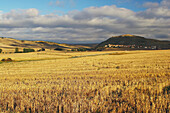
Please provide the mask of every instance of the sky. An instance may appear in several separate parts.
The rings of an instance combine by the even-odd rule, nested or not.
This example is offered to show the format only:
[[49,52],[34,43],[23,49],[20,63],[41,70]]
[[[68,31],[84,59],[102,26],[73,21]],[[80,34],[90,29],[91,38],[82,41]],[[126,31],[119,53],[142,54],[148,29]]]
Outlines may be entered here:
[[112,36],[115,36],[125,34],[129,34],[143,36],[143,37],[161,40],[170,40],[170,0],[0,0],[0,37],[11,37],[16,39],[25,40],[41,40],[52,41],[62,43],[99,43],[107,39]]

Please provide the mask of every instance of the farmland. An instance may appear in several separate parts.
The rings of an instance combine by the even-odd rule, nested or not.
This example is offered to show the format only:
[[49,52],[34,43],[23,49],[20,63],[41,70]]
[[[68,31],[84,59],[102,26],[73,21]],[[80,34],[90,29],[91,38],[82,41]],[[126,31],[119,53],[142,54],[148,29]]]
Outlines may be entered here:
[[170,50],[140,51],[118,51],[90,52],[66,52],[50,51],[26,53],[0,54],[0,59],[7,58],[11,58],[13,62],[0,62],[0,112],[62,112],[66,113],[73,112],[79,112],[83,113],[90,112],[164,112],[169,112],[170,107],[169,103],[170,99]]

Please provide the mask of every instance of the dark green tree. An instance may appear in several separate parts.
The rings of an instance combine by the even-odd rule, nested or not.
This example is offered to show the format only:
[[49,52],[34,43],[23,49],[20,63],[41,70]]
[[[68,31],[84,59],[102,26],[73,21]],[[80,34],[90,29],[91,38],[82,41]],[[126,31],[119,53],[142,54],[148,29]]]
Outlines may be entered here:
[[15,53],[19,53],[19,49],[17,48],[15,48]]
[[2,49],[0,49],[0,54],[2,51]]
[[36,51],[33,49],[28,49],[24,48],[23,51],[23,53],[34,52]]
[[41,51],[45,51],[45,48],[41,48]]
[[62,51],[65,49],[61,48],[58,47],[53,50]]

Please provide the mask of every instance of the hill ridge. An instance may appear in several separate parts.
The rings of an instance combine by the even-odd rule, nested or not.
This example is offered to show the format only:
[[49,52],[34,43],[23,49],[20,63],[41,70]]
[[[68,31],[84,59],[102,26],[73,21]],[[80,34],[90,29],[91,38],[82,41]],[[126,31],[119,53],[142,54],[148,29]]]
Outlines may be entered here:
[[75,48],[89,48],[88,46],[78,45],[74,45],[62,43],[50,42],[51,41],[35,40],[21,40],[13,38],[4,37],[0,37],[0,48],[12,49],[19,48],[42,48],[51,49],[60,48],[68,50]]
[[[105,41],[102,42],[95,47],[98,48],[105,48],[110,47],[110,48],[114,46],[115,45],[117,45],[117,47],[121,47],[118,45],[120,45],[125,48],[129,48],[132,47],[133,44],[133,48],[137,48],[136,49],[140,47],[141,50],[143,48],[147,49],[152,48],[150,47],[155,46],[156,49],[170,49],[170,41],[162,41],[154,39],[151,39],[140,36],[133,35],[129,34],[124,34],[126,35],[114,36],[113,36]],[[127,47],[128,46],[130,47]]]

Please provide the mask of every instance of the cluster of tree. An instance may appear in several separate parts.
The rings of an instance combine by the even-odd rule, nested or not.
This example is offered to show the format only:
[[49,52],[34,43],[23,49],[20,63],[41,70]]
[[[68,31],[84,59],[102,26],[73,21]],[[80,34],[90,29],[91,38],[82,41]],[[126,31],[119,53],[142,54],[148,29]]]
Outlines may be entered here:
[[6,58],[8,59],[4,59],[0,60],[3,62],[7,62],[14,61],[10,58]]
[[33,49],[28,49],[24,48],[23,51],[23,53],[34,52],[36,51]]
[[31,49],[27,48],[29,49],[25,48],[24,47],[23,51],[19,51],[19,49],[17,48],[15,48],[15,53],[26,53],[31,52],[35,52],[35,50],[33,49]]
[[91,51],[93,49],[87,48],[78,48],[74,49],[71,49],[71,51]]
[[103,47],[96,47],[92,49],[96,51],[102,51],[106,49]]
[[40,48],[42,49],[37,50],[37,52],[41,51],[45,51],[45,48]]
[[103,51],[105,49],[103,48],[97,48],[96,51]]
[[21,53],[23,52],[18,50],[20,49],[17,48],[15,48],[15,53]]
[[[92,51],[92,49],[88,48],[73,48],[75,49],[71,49],[71,51]],[[53,50],[61,51],[64,51],[65,49],[58,47]]]
[[65,49],[58,47],[53,50],[62,51]]
[[2,49],[0,49],[0,54],[2,51]]

